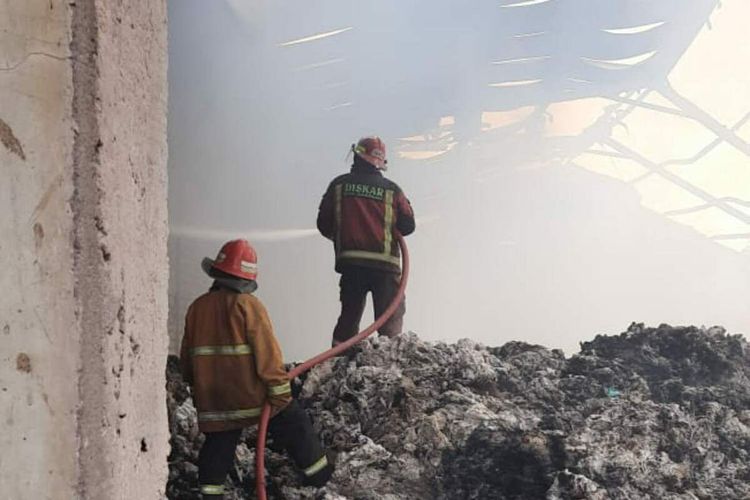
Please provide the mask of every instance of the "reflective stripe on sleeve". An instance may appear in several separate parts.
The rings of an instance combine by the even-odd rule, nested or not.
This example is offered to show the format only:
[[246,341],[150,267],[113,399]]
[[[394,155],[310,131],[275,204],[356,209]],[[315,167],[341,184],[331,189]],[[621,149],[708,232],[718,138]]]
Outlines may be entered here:
[[282,384],[270,386],[268,388],[268,395],[275,396],[282,395],[291,393],[291,386],[289,382],[287,382]]
[[304,470],[304,474],[308,477],[312,476],[321,470],[328,465],[327,455],[323,455],[321,458],[312,465]]
[[246,355],[251,354],[252,350],[249,344],[239,344],[235,345],[217,345],[201,346],[190,349],[190,354],[193,356],[220,355]]
[[206,484],[200,485],[200,490],[201,494],[208,495],[223,495],[225,491],[224,485]]
[[199,422],[221,421],[230,420],[238,420],[260,416],[262,409],[261,407],[227,411],[221,411],[199,412],[198,417]]

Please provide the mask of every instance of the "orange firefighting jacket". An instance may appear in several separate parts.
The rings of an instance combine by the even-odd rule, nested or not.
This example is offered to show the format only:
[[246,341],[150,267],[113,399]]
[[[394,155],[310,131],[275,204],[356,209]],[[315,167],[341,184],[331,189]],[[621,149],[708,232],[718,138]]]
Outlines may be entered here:
[[247,293],[240,293],[224,288],[215,287],[192,303],[187,312],[180,356],[183,376],[192,387],[194,403],[198,413],[199,429],[203,432],[213,432],[243,428],[257,423],[265,402],[269,401],[275,413],[291,402],[291,389],[280,348],[274,334],[268,314],[259,299]]

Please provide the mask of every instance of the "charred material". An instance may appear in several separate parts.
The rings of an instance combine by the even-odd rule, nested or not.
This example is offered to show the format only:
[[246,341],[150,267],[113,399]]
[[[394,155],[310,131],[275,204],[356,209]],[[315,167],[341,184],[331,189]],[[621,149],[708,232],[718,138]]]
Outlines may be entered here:
[[[720,328],[648,328],[636,323],[620,336],[601,336],[582,344],[580,353],[566,359],[562,352],[515,341],[492,349],[464,339],[454,344],[424,342],[412,333],[394,339],[374,338],[311,371],[295,388],[303,405],[307,407],[327,446],[338,454],[336,474],[325,489],[304,488],[290,461],[272,448],[267,451],[267,480],[269,499],[550,499],[750,499],[750,349],[744,337],[728,335]],[[168,497],[184,499],[198,498],[196,461],[201,439],[189,393],[178,375],[176,360],[170,357],[167,370],[171,444]],[[238,450],[228,498],[254,498],[254,430],[248,430]]]

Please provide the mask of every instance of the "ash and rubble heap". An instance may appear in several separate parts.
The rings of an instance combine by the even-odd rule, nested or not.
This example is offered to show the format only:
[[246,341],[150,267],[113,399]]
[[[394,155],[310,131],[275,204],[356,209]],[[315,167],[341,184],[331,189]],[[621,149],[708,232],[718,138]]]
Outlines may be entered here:
[[[371,338],[342,356],[317,367],[295,384],[301,402],[307,407],[327,447],[338,453],[336,474],[325,489],[302,488],[299,477],[283,454],[267,450],[267,481],[269,498],[338,500],[455,499],[750,499],[750,349],[744,337],[727,335],[722,328],[648,328],[636,323],[620,336],[601,336],[582,344],[580,353],[566,360],[562,352],[514,341],[493,349],[464,339],[454,344],[423,342],[414,333],[393,339]],[[172,441],[168,495],[172,498],[197,498],[197,452],[202,438],[197,429],[196,414],[173,357],[168,364],[168,403]],[[255,429],[247,431],[238,450],[228,498],[254,498],[254,449]]]

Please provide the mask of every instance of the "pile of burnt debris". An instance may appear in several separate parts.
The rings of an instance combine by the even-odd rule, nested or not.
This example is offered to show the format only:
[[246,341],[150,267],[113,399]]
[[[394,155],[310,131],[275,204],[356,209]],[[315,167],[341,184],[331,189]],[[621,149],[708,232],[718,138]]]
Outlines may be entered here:
[[[315,369],[294,384],[300,401],[308,410],[326,446],[337,454],[337,471],[325,489],[306,488],[284,454],[275,452],[271,441],[266,460],[269,499],[549,499],[750,499],[750,348],[743,336],[726,334],[723,328],[648,328],[635,323],[620,336],[601,336],[582,344],[580,353],[566,359],[560,351],[513,341],[501,347],[487,347],[466,339],[453,344],[424,342],[412,334],[393,339],[373,338]],[[197,454],[201,441],[189,392],[178,376],[176,358],[168,362],[168,405],[172,438],[168,497],[183,499],[197,498]],[[247,431],[237,453],[228,498],[254,498],[254,451],[255,429]]]

